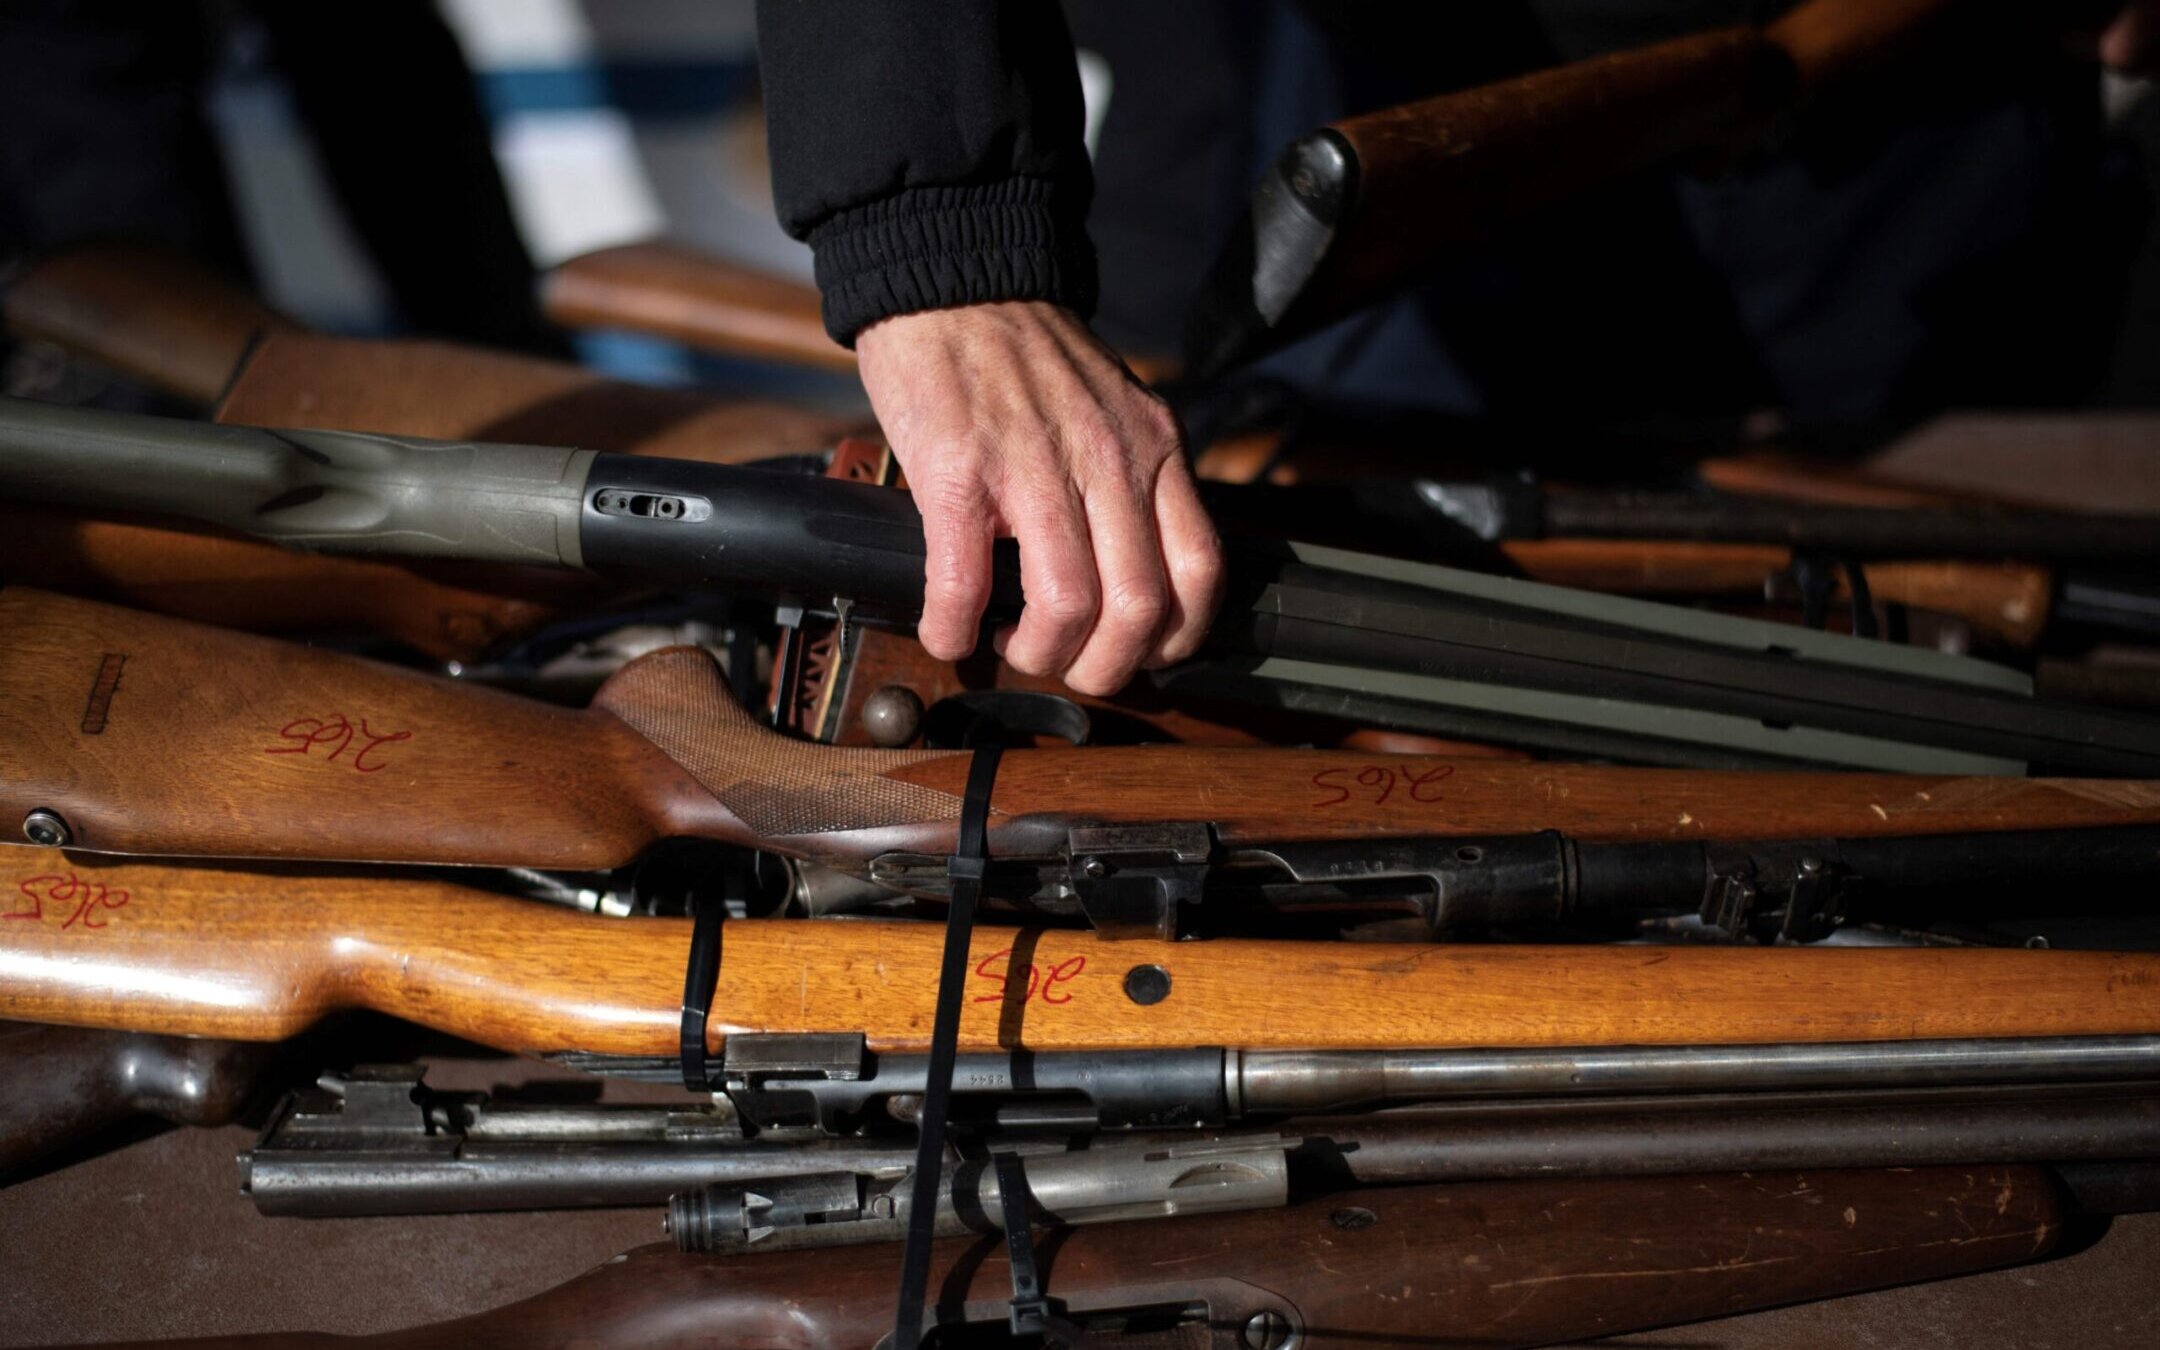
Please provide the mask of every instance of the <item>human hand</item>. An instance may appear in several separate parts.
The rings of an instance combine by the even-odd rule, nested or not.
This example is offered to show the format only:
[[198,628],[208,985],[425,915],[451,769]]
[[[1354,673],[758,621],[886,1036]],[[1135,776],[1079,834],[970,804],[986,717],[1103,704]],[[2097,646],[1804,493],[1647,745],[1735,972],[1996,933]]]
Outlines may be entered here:
[[991,587],[991,541],[1007,534],[1018,540],[1025,606],[1018,625],[997,635],[997,651],[1022,673],[1057,676],[1078,693],[1113,694],[1142,666],[1175,663],[1196,651],[1221,596],[1223,572],[1219,540],[1199,499],[1172,414],[1070,310],[1043,302],[1007,302],[919,312],[884,319],[856,338],[861,374],[880,424],[907,476],[925,525],[926,602],[917,633],[931,656],[955,661],[973,650]]

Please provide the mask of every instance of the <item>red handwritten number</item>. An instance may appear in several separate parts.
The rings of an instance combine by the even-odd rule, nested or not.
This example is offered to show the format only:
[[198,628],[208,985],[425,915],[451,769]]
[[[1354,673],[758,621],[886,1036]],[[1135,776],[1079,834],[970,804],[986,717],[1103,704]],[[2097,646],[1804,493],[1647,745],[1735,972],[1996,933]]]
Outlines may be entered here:
[[33,877],[19,883],[18,891],[30,903],[31,909],[13,911],[0,918],[39,920],[45,918],[44,901],[64,906],[72,903],[74,908],[61,924],[62,930],[79,926],[90,931],[108,927],[103,911],[120,909],[129,903],[132,894],[125,889],[113,888],[71,872],[64,875],[49,874]]
[[[1080,955],[1066,959],[1051,968],[1046,977],[1040,969],[1031,963],[1027,968],[1027,983],[1019,1002],[1024,1003],[1040,995],[1040,1003],[1063,1006],[1074,999],[1069,989],[1060,995],[1055,992],[1060,984],[1068,984],[1085,970],[1086,956]],[[1005,1000],[1010,981],[1000,968],[1013,954],[1009,946],[983,959],[975,968],[976,976],[996,981],[998,988],[996,992],[975,997],[972,1001],[978,1003],[1000,1003]]]
[[1060,1005],[1072,1002],[1073,996],[1069,989],[1062,997],[1053,995],[1053,990],[1061,983],[1068,983],[1085,969],[1086,957],[1077,955],[1051,968],[1041,990],[1041,1000],[1046,1004]]
[[43,901],[36,888],[39,884],[56,881],[60,878],[49,876],[37,876],[19,883],[19,891],[30,906],[28,910],[17,909],[0,916],[1,920],[41,920],[43,916]]
[[1346,768],[1327,769],[1312,775],[1311,786],[1336,794],[1311,803],[1315,809],[1335,807],[1359,798],[1362,804],[1383,805],[1399,787],[1415,802],[1429,804],[1443,799],[1439,786],[1454,773],[1455,765],[1440,764],[1420,772],[1407,766],[1368,765],[1356,770],[1353,781],[1364,793],[1355,792],[1341,780],[1354,771]]
[[371,763],[369,757],[378,753],[383,747],[412,739],[412,731],[375,733],[363,716],[357,727],[341,712],[326,718],[302,717],[287,723],[277,734],[287,744],[265,748],[264,753],[283,755],[308,755],[323,747],[329,747],[323,759],[335,763],[357,740],[362,743],[348,762],[354,770],[363,774],[377,772],[389,765],[379,759]]
[[[1452,775],[1455,770],[1455,765],[1443,764],[1434,767],[1421,775],[1412,772],[1406,768],[1401,772],[1409,784],[1409,794],[1413,801],[1424,803],[1436,802],[1442,798],[1437,786]],[[1431,789],[1430,795],[1425,795],[1427,789]]]

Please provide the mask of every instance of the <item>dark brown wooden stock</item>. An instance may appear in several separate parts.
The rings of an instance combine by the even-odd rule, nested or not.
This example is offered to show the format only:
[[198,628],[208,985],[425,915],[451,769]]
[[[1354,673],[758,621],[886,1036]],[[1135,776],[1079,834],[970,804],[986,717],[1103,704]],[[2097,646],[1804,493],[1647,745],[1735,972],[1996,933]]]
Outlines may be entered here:
[[567,260],[547,274],[540,293],[544,311],[552,322],[571,329],[614,328],[662,336],[702,350],[852,373],[857,368],[854,352],[834,342],[824,328],[819,294],[814,287],[742,266],[712,254],[663,241],[648,241],[603,249]]
[[[2066,1215],[2055,1181],[2041,1168],[1991,1167],[1576,1182],[1551,1181],[1376,1189],[1306,1200],[1287,1209],[1086,1227],[1038,1235],[1046,1292],[1079,1318],[1121,1307],[1196,1307],[1186,1323],[1141,1339],[1107,1335],[1103,1343],[1239,1350],[1247,1323],[1272,1311],[1290,1321],[1300,1347],[1449,1346],[1498,1350],[1583,1340],[2032,1261],[2057,1247]],[[717,1350],[728,1346],[858,1350],[891,1331],[898,1255],[891,1245],[832,1249],[807,1262],[794,1255],[702,1258],[648,1245],[529,1300],[452,1322],[360,1338],[305,1332],[143,1344],[179,1350],[307,1350],[341,1345],[383,1350],[570,1350]],[[945,1323],[1000,1323],[1013,1290],[1000,1239],[939,1243],[931,1269],[932,1315]]]
[[1732,27],[1578,63],[1347,119],[1329,128],[1353,150],[1358,174],[1349,213],[1330,249],[1330,261],[1280,326],[1301,332],[1379,297],[1418,275],[1452,247],[1492,238],[1506,225],[1589,187],[1664,161],[1752,121],[1784,99],[1776,50],[1752,29]]
[[[984,927],[972,934],[959,1043],[963,1049],[1132,1050],[1208,1047],[1340,1049],[1803,1042],[2160,1033],[2160,955],[2013,949],[1469,946],[1241,940],[1111,942],[1084,931]],[[677,1051],[689,920],[603,918],[427,879],[313,869],[270,871],[125,862],[0,847],[0,936],[0,1017],[95,1028],[245,1040],[287,1040],[336,1011],[372,1010],[505,1050],[667,1055]],[[861,1033],[878,1050],[922,1051],[929,1041],[943,940],[941,926],[913,920],[766,920],[728,923],[709,1037],[716,1050],[728,1033]],[[1141,1006],[1123,992],[1127,971],[1156,965],[1169,977],[1169,997]],[[1058,972],[1050,989],[1030,972]]]
[[153,1114],[180,1124],[208,1126],[231,1122],[254,1096],[258,1075],[276,1051],[273,1046],[95,1031],[66,1027],[0,1023],[0,1177],[57,1149],[83,1143],[99,1131],[137,1114]]
[[1490,239],[1517,220],[1594,187],[1706,147],[1744,145],[1774,121],[1829,87],[1892,61],[1927,34],[1933,20],[1966,0],[1812,0],[1766,31],[1745,27],[1721,29],[1555,68],[1337,122],[1329,128],[1353,150],[1357,168],[1353,199],[1325,266],[1280,325],[1282,332],[1305,331],[1400,287],[1459,244]]
[[25,264],[0,293],[0,322],[17,337],[49,342],[143,384],[207,406],[219,399],[253,345],[268,333],[296,331],[296,326],[233,284],[177,253],[144,244],[84,244],[50,253]]
[[[848,749],[793,742],[755,723],[729,696],[716,663],[700,649],[676,648],[639,658],[610,679],[589,710],[573,711],[373,662],[20,588],[0,590],[0,819],[11,832],[35,808],[60,813],[81,849],[130,853],[606,868],[624,864],[662,836],[698,836],[754,845],[854,870],[886,850],[950,852],[970,757],[962,752]],[[1663,770],[1287,749],[1144,747],[1013,751],[1004,756],[993,799],[992,853],[1054,852],[1068,823],[1207,821],[1224,844],[1421,835],[1487,835],[1559,829],[1585,840],[1858,836],[2115,825],[2160,821],[2160,786],[2149,782]]]

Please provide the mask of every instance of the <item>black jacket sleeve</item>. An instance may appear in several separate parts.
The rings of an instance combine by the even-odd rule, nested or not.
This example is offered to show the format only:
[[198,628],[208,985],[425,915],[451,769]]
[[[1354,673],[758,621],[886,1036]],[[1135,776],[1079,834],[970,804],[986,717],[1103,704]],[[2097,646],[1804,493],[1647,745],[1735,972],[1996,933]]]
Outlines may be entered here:
[[758,0],[758,32],[776,203],[783,228],[812,244],[826,327],[842,344],[879,319],[906,312],[1004,300],[1039,299],[1090,312],[1096,297],[1095,259],[1082,223],[1093,184],[1083,142],[1083,112],[1072,44],[1057,0]]

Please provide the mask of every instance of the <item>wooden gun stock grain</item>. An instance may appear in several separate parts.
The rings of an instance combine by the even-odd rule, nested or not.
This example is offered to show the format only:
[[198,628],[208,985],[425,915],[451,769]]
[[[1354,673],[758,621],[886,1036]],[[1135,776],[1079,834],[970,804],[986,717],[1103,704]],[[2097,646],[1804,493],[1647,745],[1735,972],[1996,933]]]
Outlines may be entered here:
[[[1748,1043],[2160,1032],[2160,955],[1984,949],[1413,946],[1327,942],[1107,942],[1083,931],[983,928],[973,934],[960,1042],[963,1049],[1320,1048]],[[371,1009],[506,1050],[669,1054],[675,1048],[689,921],[601,918],[427,880],[309,870],[268,872],[97,861],[44,850],[5,849],[0,863],[0,1019],[251,1040],[285,1039],[337,1010]],[[938,925],[913,921],[781,920],[728,923],[713,1017],[714,1046],[729,1032],[863,1032],[879,1050],[922,1050],[928,1042],[942,941]],[[1144,1007],[1124,994],[1126,972],[1143,964],[1167,973],[1169,997]]]
[[[14,828],[34,808],[60,812],[80,849],[149,854],[608,868],[670,834],[716,838],[858,870],[883,851],[948,851],[964,786],[965,753],[845,750],[790,741],[755,723],[730,698],[711,657],[692,647],[653,653],[620,670],[587,711],[573,711],[364,660],[13,587],[0,593],[0,819]],[[1664,770],[1281,749],[1143,747],[1009,752],[994,792],[993,853],[1039,851],[1069,823],[1207,822],[1225,845],[1371,837],[1493,835],[1557,829],[1586,840],[1875,836],[2160,822],[2160,786],[2151,782]],[[111,657],[125,661],[116,686],[88,716]]]
[[[1070,1317],[1135,1308],[1203,1308],[1207,1321],[1111,1340],[1138,1346],[1246,1346],[1239,1330],[1265,1312],[1290,1320],[1306,1350],[1367,1350],[1380,1346],[1523,1347],[1601,1342],[1606,1336],[2031,1261],[2056,1249],[2068,1214],[2058,1185],[2043,1168],[2001,1166],[1376,1188],[1303,1198],[1286,1209],[1095,1225],[1041,1234],[1037,1249],[1046,1291]],[[897,1247],[887,1244],[827,1249],[811,1260],[785,1253],[706,1258],[659,1244],[637,1248],[545,1293],[454,1321],[361,1337],[294,1331],[136,1344],[132,1350],[821,1350],[869,1347],[892,1328]],[[1013,1280],[1002,1243],[961,1237],[936,1244],[930,1273],[935,1317],[977,1324],[946,1343],[1004,1329]]]
[[35,259],[7,284],[1,315],[8,331],[18,337],[49,342],[150,387],[207,406],[217,401],[241,368],[252,346],[269,334],[297,331],[292,323],[211,270],[178,253],[145,244],[103,243],[72,246]]
[[542,284],[541,303],[550,320],[569,329],[621,329],[665,337],[702,350],[851,373],[857,368],[854,353],[834,342],[824,329],[819,292],[811,286],[745,267],[708,253],[661,241],[647,241],[602,249],[566,260],[548,273]]
[[400,435],[554,445],[735,464],[782,456],[823,452],[839,437],[860,429],[861,421],[764,400],[727,400],[688,390],[664,389],[601,377],[566,363],[438,342],[358,340],[291,331],[266,338],[239,374],[217,412],[221,422],[282,428],[332,428]]
[[465,566],[435,569],[374,559],[303,553],[235,535],[178,529],[147,519],[95,519],[40,508],[0,504],[0,574],[15,583],[118,603],[206,623],[263,633],[371,633],[396,638],[420,652],[445,660],[473,660],[509,638],[609,593],[595,578],[534,568]]
[[[1779,546],[1687,541],[1556,539],[1506,542],[1501,549],[1531,579],[1561,585],[1636,595],[1763,599],[1767,580],[1790,571],[1792,552]],[[1899,561],[1867,564],[1865,574],[1873,599],[1957,617],[1996,640],[2025,648],[2035,642],[2046,625],[2053,595],[2053,576],[2044,568],[2017,563]],[[1833,593],[1840,604],[1851,601],[1850,583],[1841,571]]]

